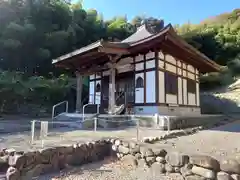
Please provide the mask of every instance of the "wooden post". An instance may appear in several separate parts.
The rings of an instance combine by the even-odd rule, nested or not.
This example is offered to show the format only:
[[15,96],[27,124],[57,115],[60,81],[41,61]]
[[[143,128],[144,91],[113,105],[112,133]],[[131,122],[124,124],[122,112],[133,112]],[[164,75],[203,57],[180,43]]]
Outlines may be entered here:
[[94,120],[94,130],[96,133],[97,129],[97,117],[95,117]]
[[34,143],[35,131],[35,122],[37,121],[34,120],[30,123],[32,123],[31,126],[31,143],[33,144]]
[[111,111],[113,111],[115,106],[115,88],[116,84],[115,79],[116,71],[114,67],[111,67],[110,70],[110,81],[109,83],[110,89],[109,93],[110,91],[109,96],[110,94],[109,100],[110,98],[110,105],[109,103],[110,107],[109,105]]
[[77,85],[76,94],[77,92],[76,105],[76,112],[81,112],[82,104],[82,97],[83,81],[83,76],[78,72],[76,72]]

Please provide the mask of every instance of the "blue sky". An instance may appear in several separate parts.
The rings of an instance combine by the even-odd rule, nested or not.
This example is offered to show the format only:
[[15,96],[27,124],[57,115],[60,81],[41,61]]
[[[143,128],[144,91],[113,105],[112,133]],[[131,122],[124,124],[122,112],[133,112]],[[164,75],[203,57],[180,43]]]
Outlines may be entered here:
[[104,19],[109,19],[115,16],[123,15],[127,15],[128,19],[131,20],[134,16],[138,15],[142,15],[151,16],[164,19],[166,23],[181,24],[185,23],[189,21],[192,23],[198,23],[204,19],[213,16],[226,12],[229,12],[236,8],[240,8],[240,0],[83,0],[83,5],[85,9],[93,8],[104,15]]

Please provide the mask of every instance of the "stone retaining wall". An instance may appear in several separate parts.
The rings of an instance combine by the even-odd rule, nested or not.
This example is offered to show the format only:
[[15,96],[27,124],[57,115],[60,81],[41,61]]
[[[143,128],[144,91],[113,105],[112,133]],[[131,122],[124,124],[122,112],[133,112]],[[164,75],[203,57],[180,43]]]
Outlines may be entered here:
[[38,151],[26,152],[17,152],[13,149],[5,149],[0,152],[0,175],[0,180],[6,179],[9,180],[21,180],[19,179],[26,180],[31,179],[38,176],[42,174],[46,174],[52,172],[61,170],[69,166],[77,166],[88,163],[96,161],[103,160],[105,156],[110,156],[111,150],[111,142],[106,140],[99,140],[99,141],[83,144],[75,144],[72,146],[66,146],[51,148],[43,149]]
[[186,180],[202,180],[206,179],[219,180],[240,180],[240,157],[236,157],[235,159],[228,159],[219,161],[209,156],[203,155],[192,155],[190,156],[186,154],[175,152],[168,152],[163,149],[153,149],[142,146],[135,143],[122,142],[121,140],[116,140],[112,148],[116,153],[118,158],[133,166],[140,168],[145,168],[149,169],[153,173],[161,174],[178,173]]
[[140,145],[134,142],[127,142],[116,139],[102,140],[89,143],[81,144],[76,144],[69,146],[50,148],[29,152],[17,152],[13,149],[5,149],[0,152],[0,173],[2,173],[0,180],[6,179],[9,180],[29,180],[40,175],[61,170],[70,166],[79,166],[84,164],[102,160],[106,157],[111,156],[115,156],[129,164],[135,167],[148,169],[154,173],[166,175],[170,173],[178,173],[186,180],[202,180],[206,179],[219,180],[240,180],[240,156],[233,159],[227,159],[219,161],[209,156],[203,155],[191,155],[175,152],[167,152],[166,150],[157,148],[148,148],[145,143]]

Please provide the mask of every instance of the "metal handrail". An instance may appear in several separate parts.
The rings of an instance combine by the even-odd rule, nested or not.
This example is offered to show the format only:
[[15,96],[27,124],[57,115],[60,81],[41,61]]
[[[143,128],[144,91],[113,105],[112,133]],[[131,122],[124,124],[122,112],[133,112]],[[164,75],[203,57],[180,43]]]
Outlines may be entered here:
[[68,110],[68,101],[64,101],[60,102],[56,104],[52,107],[52,119],[55,119],[53,118],[57,116],[53,116],[55,115],[55,108],[61,105],[66,103],[65,113],[66,112],[67,114]]
[[96,106],[97,106],[97,114],[99,114],[99,110],[100,106],[99,104],[95,104],[87,103],[89,104],[85,104],[83,107],[83,123],[85,119],[85,107],[92,105],[93,107],[93,105]]

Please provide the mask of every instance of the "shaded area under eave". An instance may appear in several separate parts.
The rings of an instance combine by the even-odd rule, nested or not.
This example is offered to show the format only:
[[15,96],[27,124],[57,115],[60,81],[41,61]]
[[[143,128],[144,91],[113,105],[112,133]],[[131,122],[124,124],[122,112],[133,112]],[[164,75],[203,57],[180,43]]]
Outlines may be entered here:
[[[109,62],[109,55],[121,57],[126,57],[136,55],[140,53],[146,53],[150,50],[160,49],[167,53],[168,53],[181,60],[198,68],[202,72],[211,72],[220,70],[220,66],[190,45],[178,35],[176,33],[170,23],[159,32],[155,34],[148,32],[147,28],[140,27],[138,31],[121,42],[113,42],[105,41],[101,40],[82,48],[60,57],[54,60],[53,63],[57,66],[73,69],[82,72],[90,71],[93,72],[98,72],[96,71],[107,69],[106,63]],[[140,37],[144,37],[140,39]]]

